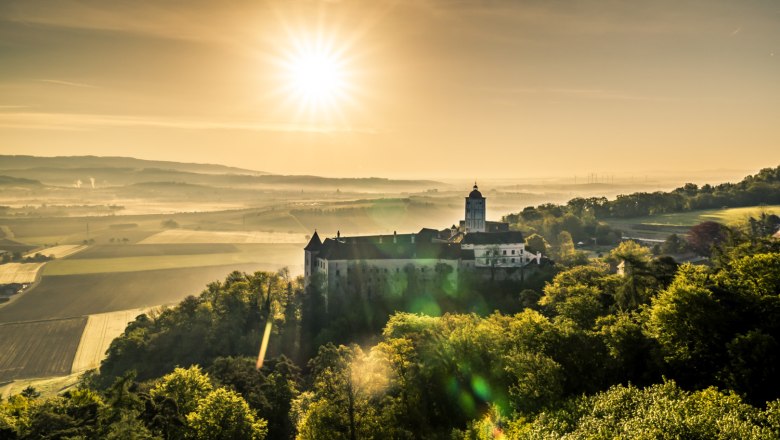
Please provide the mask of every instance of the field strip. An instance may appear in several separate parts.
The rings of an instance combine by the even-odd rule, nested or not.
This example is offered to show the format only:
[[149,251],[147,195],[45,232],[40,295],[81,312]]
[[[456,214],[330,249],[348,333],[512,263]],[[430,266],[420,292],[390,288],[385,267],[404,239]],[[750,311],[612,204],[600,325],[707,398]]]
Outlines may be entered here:
[[30,252],[24,255],[24,257],[32,257],[36,254],[41,254],[47,256],[52,256],[56,259],[61,259],[87,248],[87,245],[60,245],[47,248],[40,250]]
[[77,373],[92,369],[98,368],[101,362],[105,357],[111,341],[123,333],[128,323],[134,320],[139,315],[145,313],[150,309],[132,309],[122,311],[90,315],[81,337],[71,368],[71,373]]
[[176,229],[163,231],[141,240],[138,244],[163,244],[196,243],[202,244],[206,243],[251,244],[294,244],[306,242],[305,234],[301,233],[269,232],[254,231],[250,232],[238,231],[233,232],[227,231],[207,231],[185,230]]
[[9,226],[5,225],[0,225],[0,230],[3,234],[2,238],[6,238],[7,239],[12,240],[16,237],[12,231]]
[[43,271],[45,276],[126,272],[197,267],[222,266],[234,264],[265,263],[272,257],[266,254],[253,253],[219,253],[217,254],[179,255],[163,256],[148,256],[88,259],[56,260],[48,263]]
[[650,216],[605,219],[607,223],[613,224],[619,227],[630,228],[636,225],[643,225],[688,228],[705,221],[715,221],[726,224],[737,222],[744,220],[751,216],[755,217],[764,212],[768,214],[780,214],[780,205],[768,205],[764,206],[754,206],[734,208],[700,210],[675,213],[669,213]]
[[20,379],[5,383],[0,383],[0,398],[7,399],[12,395],[21,393],[26,387],[31,386],[41,393],[41,397],[52,397],[78,384],[80,377],[80,373],[63,376],[57,376],[41,378],[24,379]]
[[8,263],[0,265],[0,284],[11,284],[15,283],[20,284],[26,284],[33,283],[36,279],[38,272],[45,263]]

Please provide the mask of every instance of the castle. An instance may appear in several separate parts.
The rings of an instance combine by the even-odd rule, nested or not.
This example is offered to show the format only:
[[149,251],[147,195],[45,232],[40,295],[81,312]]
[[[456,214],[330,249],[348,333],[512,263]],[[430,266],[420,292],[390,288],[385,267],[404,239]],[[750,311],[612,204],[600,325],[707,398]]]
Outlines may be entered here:
[[339,235],[322,241],[316,231],[305,248],[304,276],[307,287],[316,276],[330,292],[345,290],[358,283],[366,289],[369,296],[373,293],[380,294],[390,285],[396,284],[400,277],[408,281],[410,276],[423,283],[444,277],[457,284],[458,274],[465,272],[490,272],[491,278],[497,271],[505,278],[510,278],[519,269],[534,262],[539,265],[542,257],[540,253],[533,254],[526,251],[522,232],[510,231],[507,223],[486,221],[486,201],[475,182],[473,189],[465,200],[465,219],[460,222],[460,226],[440,230],[425,228],[416,233],[347,237]]

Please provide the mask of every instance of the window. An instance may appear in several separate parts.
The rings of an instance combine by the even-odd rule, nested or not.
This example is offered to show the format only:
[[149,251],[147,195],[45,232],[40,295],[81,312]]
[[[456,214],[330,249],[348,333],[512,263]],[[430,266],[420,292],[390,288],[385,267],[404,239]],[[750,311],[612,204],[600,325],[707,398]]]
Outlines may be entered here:
[[336,275],[339,276],[340,275],[340,271],[338,270],[336,270]]
[[511,263],[515,263],[515,258],[511,258]]
[[512,255],[515,255],[515,251],[514,248],[511,252]]
[[503,255],[507,255],[506,250],[503,250]]

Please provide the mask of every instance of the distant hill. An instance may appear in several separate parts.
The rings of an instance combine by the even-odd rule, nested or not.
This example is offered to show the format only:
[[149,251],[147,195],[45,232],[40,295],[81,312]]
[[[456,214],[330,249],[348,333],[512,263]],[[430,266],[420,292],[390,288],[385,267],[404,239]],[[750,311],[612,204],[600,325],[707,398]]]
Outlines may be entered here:
[[213,164],[187,163],[180,162],[148,160],[126,157],[94,156],[67,156],[45,157],[18,155],[0,155],[0,170],[20,170],[36,168],[44,168],[69,169],[78,168],[82,169],[91,168],[108,168],[147,169],[152,168],[206,174],[236,174],[263,175],[270,174],[265,172]]
[[395,180],[375,177],[363,178],[332,178],[304,175],[278,175],[220,165],[183,163],[162,161],[151,161],[125,157],[72,156],[66,157],[0,156],[0,175],[30,182],[34,179],[40,184],[71,187],[80,184],[85,187],[107,188],[148,183],[173,182],[212,187],[297,190],[342,191],[394,192],[417,191],[448,186],[440,182],[428,180]]
[[24,178],[14,177],[10,176],[0,175],[0,186],[14,186],[18,187],[22,186],[27,187],[39,187],[43,186],[40,181]]

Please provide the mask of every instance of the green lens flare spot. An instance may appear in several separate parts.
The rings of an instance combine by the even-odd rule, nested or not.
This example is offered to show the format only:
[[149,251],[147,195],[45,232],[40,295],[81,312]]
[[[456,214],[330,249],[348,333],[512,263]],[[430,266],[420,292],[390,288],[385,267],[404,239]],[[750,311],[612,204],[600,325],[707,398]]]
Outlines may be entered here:
[[480,376],[474,375],[476,376],[472,377],[471,384],[472,389],[475,395],[484,401],[488,401],[492,398],[492,394],[490,386],[486,380]]

